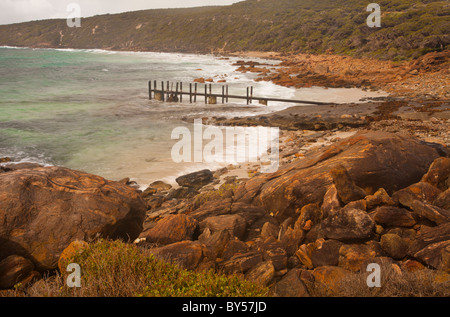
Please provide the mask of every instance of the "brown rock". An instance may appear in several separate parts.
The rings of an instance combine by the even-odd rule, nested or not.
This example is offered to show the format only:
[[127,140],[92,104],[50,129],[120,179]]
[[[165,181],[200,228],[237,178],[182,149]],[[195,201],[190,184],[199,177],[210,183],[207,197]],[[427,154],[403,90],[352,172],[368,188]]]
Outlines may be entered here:
[[273,238],[277,238],[280,230],[278,225],[277,225],[272,222],[265,222],[261,230],[261,237],[266,238],[271,237]]
[[450,210],[450,188],[448,189],[437,196],[437,197],[433,203],[433,205],[443,209]]
[[151,210],[161,207],[161,206],[165,200],[166,199],[162,196],[156,196],[152,195],[152,196],[144,198],[150,211]]
[[193,82],[201,83],[205,83],[205,79],[203,78],[197,78],[193,80],[195,81]]
[[19,283],[24,279],[32,272],[34,268],[34,264],[29,260],[21,256],[15,255],[11,255],[4,259],[0,263],[0,289],[12,288],[15,284]]
[[326,288],[332,292],[337,290],[342,282],[352,273],[340,267],[334,266],[322,266],[314,269],[312,273],[314,277],[315,282],[323,284]]
[[403,205],[407,207],[411,207],[412,202],[416,200],[427,203],[431,204],[438,196],[442,191],[430,184],[425,182],[420,182],[409,186],[408,187],[394,193],[392,197],[395,200],[399,202]]
[[246,243],[236,238],[231,240],[226,244],[226,245],[222,256],[224,260],[228,260],[232,258],[235,254],[241,254],[249,252],[249,248]]
[[294,216],[297,210],[310,203],[322,204],[325,193],[333,182],[330,172],[336,167],[341,165],[345,167],[355,184],[370,194],[383,187],[389,194],[419,181],[426,172],[429,166],[439,155],[436,149],[425,144],[415,138],[398,134],[392,134],[376,131],[378,132],[360,132],[352,137],[336,143],[319,151],[310,152],[301,160],[297,160],[280,168],[275,174],[262,174],[252,178],[238,187],[235,192],[235,200],[261,206],[269,213],[273,214],[280,222],[290,216]]
[[181,176],[176,179],[176,182],[181,186],[193,188],[197,190],[198,190],[202,187],[210,183],[214,180],[213,174],[210,170],[206,169],[200,171],[191,173]]
[[17,171],[17,170],[28,169],[32,169],[36,168],[43,167],[42,165],[35,163],[23,162],[25,163],[15,163],[7,164],[1,167],[2,170],[6,172]]
[[439,269],[448,273],[450,273],[450,245],[447,245],[446,247],[441,250],[441,264],[439,268]]
[[220,266],[224,273],[245,273],[258,264],[263,260],[262,256],[259,252],[251,251],[246,253],[240,254],[236,254],[228,260],[221,263]]
[[135,189],[117,182],[109,181],[97,176],[60,167],[39,167],[27,169],[21,169],[0,174],[0,260],[12,254],[22,255],[32,260],[35,264],[38,270],[56,269],[60,254],[72,241],[95,238],[99,235],[104,238],[132,240],[138,237],[142,230],[142,226],[147,208],[146,203]]
[[339,241],[335,240],[326,240],[316,249],[312,251],[311,258],[312,263],[314,267],[325,266],[337,266],[339,263],[339,250],[343,243]]
[[270,288],[270,292],[272,296],[279,297],[309,297],[308,291],[306,287],[301,279],[301,272],[304,270],[298,269],[292,269],[278,282]]
[[200,222],[208,217],[222,215],[231,213],[232,198],[224,198],[226,199],[208,201],[198,208],[193,211],[189,215],[194,218]]
[[416,240],[414,241],[414,245],[411,249],[411,255],[419,251],[429,245],[444,241],[450,240],[450,223],[448,222],[442,224],[435,227],[427,228],[422,229]]
[[331,173],[333,180],[333,182],[337,190],[337,193],[340,200],[344,205],[356,200],[363,199],[367,195],[365,191],[361,188],[357,186],[351,178],[348,172],[344,166],[338,166],[332,170],[331,169]]
[[414,260],[409,259],[404,262],[402,262],[402,269],[408,272],[416,272],[425,269],[425,266],[419,262],[415,260]]
[[368,245],[362,244],[353,244],[351,245],[343,245],[339,250],[339,266],[350,271],[356,272],[360,270],[362,264],[369,259],[375,258],[379,254]]
[[265,262],[261,262],[247,272],[245,276],[246,279],[251,281],[264,287],[268,286],[273,279],[275,275],[275,269],[271,261],[263,261]]
[[373,213],[371,213],[375,222],[386,226],[405,227],[410,227],[414,226],[417,222],[417,218],[413,213],[408,210],[403,208],[399,208],[391,206],[382,206],[375,209]]
[[323,201],[321,208],[323,213],[323,216],[326,217],[335,213],[339,210],[341,209],[341,205],[337,192],[336,186],[334,184],[330,185],[324,196]]
[[287,255],[290,256],[294,255],[298,248],[302,243],[304,241],[305,235],[304,231],[302,230],[297,229],[293,229],[289,227],[284,234],[280,241],[281,241],[283,247],[286,251]]
[[425,229],[421,230],[420,234],[414,242],[414,243],[410,248],[409,253],[411,256],[425,264],[437,269],[441,267],[442,255],[442,250],[446,249],[450,242],[450,222],[446,222],[438,226]]
[[278,271],[286,268],[287,264],[287,251],[283,248],[283,244],[279,241],[273,238],[269,238],[262,243],[258,243],[255,247],[257,251],[263,255],[263,260],[267,261],[271,261],[276,271]]
[[157,192],[162,192],[169,191],[172,187],[173,186],[162,181],[154,181],[156,182],[152,182],[149,186],[151,188],[153,188],[157,190]]
[[358,209],[364,211],[368,210],[367,209],[367,204],[366,200],[362,199],[358,200],[356,200],[349,203],[342,208],[343,209]]
[[437,224],[445,223],[450,221],[450,210],[442,209],[438,207],[422,202],[418,200],[416,200],[411,203],[411,207],[414,212],[418,215],[436,223]]
[[62,273],[66,272],[67,265],[70,264],[69,260],[73,257],[79,253],[80,253],[89,246],[87,242],[78,240],[71,242],[62,252],[58,260],[58,267],[60,272]]
[[375,223],[366,212],[356,209],[342,209],[333,216],[327,218],[321,222],[321,227],[323,232],[327,238],[341,241],[358,240],[364,240],[372,237],[375,229]]
[[147,231],[146,241],[152,243],[158,243],[164,245],[171,244],[177,242],[188,240],[194,240],[198,237],[199,233],[199,225],[198,221],[194,219],[187,215],[181,214],[177,214],[175,215],[170,215],[164,218],[157,223],[154,227]]
[[391,206],[395,205],[395,202],[383,188],[378,189],[373,195],[369,195],[365,197],[365,201],[367,202],[367,210],[370,210],[376,207],[384,205],[385,206]]
[[197,241],[183,241],[160,247],[151,249],[151,253],[158,259],[165,261],[169,261],[189,270],[193,270],[197,268],[203,260],[209,257],[209,253],[206,246],[202,244]]
[[443,241],[427,245],[427,246],[414,254],[414,258],[415,258],[429,266],[430,266],[436,269],[439,269],[448,265],[447,259],[444,255],[447,250],[450,246],[450,240],[446,240],[448,241]]
[[236,214],[231,215],[222,215],[209,217],[202,221],[200,224],[201,229],[208,228],[212,231],[211,232],[226,230],[233,236],[235,236],[242,240],[246,234],[246,230],[247,224],[244,218]]
[[221,258],[225,250],[225,249],[231,238],[230,232],[226,230],[218,231],[212,233],[207,227],[199,237],[199,241],[204,244],[208,247],[212,249],[213,253],[215,254],[215,258]]
[[166,197],[166,199],[179,199],[192,198],[200,193],[195,189],[191,187],[188,187],[183,186],[176,188],[172,188],[169,192]]
[[405,240],[395,234],[385,234],[381,236],[380,244],[384,251],[392,258],[396,260],[401,260],[407,255],[409,246],[408,245],[405,241]]
[[428,183],[444,191],[448,188],[446,181],[450,176],[450,158],[440,157],[435,160],[430,166],[428,172],[423,176],[421,181]]
[[296,250],[295,254],[303,265],[308,269],[312,269],[314,267],[312,261],[311,257],[313,252],[317,247],[318,246],[314,243],[308,243],[310,244],[305,244],[301,245],[297,251]]
[[301,210],[300,215],[294,225],[294,229],[309,230],[313,225],[317,224],[321,223],[320,222],[323,218],[323,214],[321,208],[316,204],[309,204],[304,206]]

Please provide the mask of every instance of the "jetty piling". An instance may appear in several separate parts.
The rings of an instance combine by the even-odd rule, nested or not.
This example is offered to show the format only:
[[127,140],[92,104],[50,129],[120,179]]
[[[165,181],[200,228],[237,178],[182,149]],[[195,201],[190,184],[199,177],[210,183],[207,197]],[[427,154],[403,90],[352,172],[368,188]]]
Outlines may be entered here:
[[169,102],[183,102],[183,95],[189,95],[189,103],[197,103],[197,96],[203,96],[205,104],[217,104],[218,98],[221,98],[222,104],[229,103],[229,99],[242,99],[246,100],[246,104],[248,105],[252,104],[254,100],[263,105],[268,105],[269,101],[292,103],[315,105],[326,105],[330,103],[325,102],[275,98],[254,96],[254,87],[252,86],[246,88],[246,95],[229,95],[229,85],[221,85],[221,92],[217,93],[213,93],[213,87],[212,83],[204,84],[204,93],[198,93],[198,83],[189,83],[189,91],[183,91],[183,82],[176,82],[174,91],[174,83],[161,81],[161,89],[157,89],[157,81],[153,80],[153,86],[151,79],[148,83],[149,95],[149,100],[155,99],[156,101]]

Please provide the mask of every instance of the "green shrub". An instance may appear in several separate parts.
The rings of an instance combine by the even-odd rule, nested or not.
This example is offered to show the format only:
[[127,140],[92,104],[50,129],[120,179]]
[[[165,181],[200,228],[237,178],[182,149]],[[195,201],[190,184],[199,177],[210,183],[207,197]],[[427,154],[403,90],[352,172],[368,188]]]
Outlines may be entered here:
[[91,244],[81,253],[74,256],[70,261],[79,264],[81,268],[81,288],[70,288],[65,285],[61,286],[61,281],[65,280],[69,273],[64,273],[59,284],[60,288],[56,296],[112,297],[241,297],[251,297],[264,296],[268,293],[266,289],[236,276],[230,276],[217,274],[212,271],[204,272],[196,272],[182,269],[178,266],[155,259],[153,255],[133,245],[118,241],[110,241],[102,240]]

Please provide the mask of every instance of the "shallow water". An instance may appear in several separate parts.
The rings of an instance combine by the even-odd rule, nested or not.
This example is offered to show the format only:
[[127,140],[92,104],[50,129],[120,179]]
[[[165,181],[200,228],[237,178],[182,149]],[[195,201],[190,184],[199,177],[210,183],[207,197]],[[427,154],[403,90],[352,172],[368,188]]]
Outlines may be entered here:
[[367,92],[357,89],[326,89],[318,87],[303,89],[284,88],[267,82],[254,82],[255,74],[236,72],[232,63],[242,58],[221,59],[213,56],[200,55],[138,52],[114,52],[99,50],[23,49],[3,47],[0,52],[0,157],[9,156],[16,162],[35,162],[43,164],[63,166],[96,174],[115,181],[128,176],[145,187],[152,181],[162,179],[172,183],[177,175],[203,168],[215,168],[219,164],[191,163],[174,163],[171,157],[171,148],[177,141],[171,139],[171,133],[175,127],[186,125],[181,119],[187,115],[200,118],[204,116],[240,116],[265,113],[284,109],[294,104],[273,103],[263,106],[256,104],[247,107],[242,100],[225,105],[206,105],[200,100],[195,104],[184,103],[170,104],[148,100],[148,80],[183,82],[188,88],[188,83],[199,77],[225,79],[230,88],[230,94],[244,94],[247,86],[254,86],[254,96],[301,99],[335,102],[355,102],[362,98],[381,95],[379,93]]

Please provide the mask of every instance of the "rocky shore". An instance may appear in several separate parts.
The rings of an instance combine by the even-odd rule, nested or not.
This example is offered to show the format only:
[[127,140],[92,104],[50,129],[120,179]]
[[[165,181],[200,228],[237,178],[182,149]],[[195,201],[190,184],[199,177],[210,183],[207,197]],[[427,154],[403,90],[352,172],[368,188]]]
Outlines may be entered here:
[[[0,176],[0,218],[1,222],[0,285],[4,289],[38,280],[46,272],[57,269],[61,257],[81,241],[92,241],[99,237],[128,241],[166,261],[172,261],[189,270],[201,271],[210,269],[228,274],[240,274],[247,279],[269,288],[272,296],[310,296],[307,285],[314,283],[331,289],[352,275],[365,272],[368,263],[377,263],[400,274],[430,269],[439,273],[435,284],[450,283],[450,154],[448,150],[448,128],[438,135],[439,142],[429,142],[407,133],[367,130],[344,125],[330,130],[289,129],[281,132],[281,167],[276,173],[260,174],[257,165],[241,167],[231,166],[215,171],[204,170],[179,177],[175,187],[160,181],[150,184],[145,191],[136,190],[128,180],[113,182],[91,175],[59,167],[41,167],[34,164],[2,165]],[[448,126],[448,119],[435,119],[423,124]],[[380,125],[386,120],[370,122]]]
[[[432,95],[412,99],[391,97],[355,104],[293,107],[276,113],[250,117],[223,118],[219,117],[204,118],[205,123],[220,125],[271,126],[280,128],[280,168],[275,173],[260,173],[261,164],[247,164],[226,167],[215,171],[203,170],[178,177],[176,187],[157,180],[142,190],[127,178],[117,182],[62,167],[45,167],[30,163],[12,164],[6,157],[0,159],[0,289],[11,289],[18,285],[31,285],[48,273],[65,269],[57,266],[67,254],[99,238],[125,240],[165,261],[172,261],[187,269],[201,272],[205,270],[241,275],[246,279],[269,288],[271,296],[311,296],[310,285],[320,285],[332,291],[351,276],[364,273],[371,262],[390,269],[398,276],[430,269],[437,273],[433,283],[447,290],[445,296],[450,296],[450,106],[448,100],[448,83],[442,89],[431,87]],[[380,88],[404,94],[404,83],[419,80],[419,86],[410,87],[407,96],[423,95],[428,76],[448,81],[448,71],[440,66],[448,64],[448,54],[434,53],[423,57],[431,68],[422,72],[426,63],[421,60],[400,66],[385,63],[383,73],[360,73],[359,68],[373,69],[372,65],[358,64],[348,67],[344,57],[304,56],[317,64],[313,73],[305,72],[314,65],[286,61],[276,70],[263,70],[263,65],[241,63],[241,71],[261,72],[261,79],[297,87],[316,84],[332,87],[331,80],[340,87],[353,84],[346,76],[372,89]],[[418,73],[410,68],[416,64]],[[325,77],[316,77],[323,71]]]
[[321,55],[299,54],[291,55],[287,54],[271,53],[244,52],[233,54],[245,58],[254,58],[275,59],[281,61],[278,65],[274,65],[250,61],[251,62],[242,61],[235,64],[239,71],[257,73],[259,81],[270,81],[283,86],[300,88],[315,86],[341,88],[348,88],[355,87],[373,90],[381,90],[389,93],[391,97],[405,98],[409,100],[420,98],[448,100],[450,96],[449,86],[450,82],[450,50],[445,50],[441,52],[432,52],[412,61],[400,61],[396,62],[365,58],[353,58],[349,56],[326,54]]

